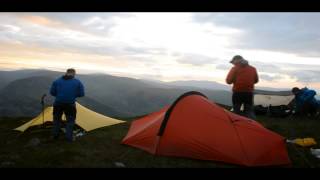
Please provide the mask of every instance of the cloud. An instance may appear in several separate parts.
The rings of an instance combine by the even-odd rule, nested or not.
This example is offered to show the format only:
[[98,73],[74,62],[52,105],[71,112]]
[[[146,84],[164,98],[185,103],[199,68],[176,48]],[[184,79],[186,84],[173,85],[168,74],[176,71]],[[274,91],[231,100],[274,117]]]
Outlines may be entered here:
[[[121,18],[127,18],[133,16],[127,13],[5,13],[0,15],[0,21],[2,26],[7,25],[15,26],[21,28],[21,32],[18,36],[28,36],[30,39],[40,37],[44,39],[55,38],[59,39],[60,38],[69,39],[73,37],[78,39],[79,41],[90,36],[101,39],[108,39],[109,35],[111,29],[117,25],[117,20]],[[5,30],[7,31],[9,30],[2,27],[0,27],[0,32]],[[75,34],[80,35],[76,37]]]
[[283,79],[283,76],[282,75],[278,75],[278,74],[272,76],[267,74],[260,74],[259,77],[260,79],[268,81],[273,81],[281,79]]
[[236,48],[255,49],[259,49],[296,54],[300,56],[316,57],[320,57],[320,13],[198,13],[194,15],[194,21],[200,23],[212,23],[216,25],[240,29],[243,33],[232,38],[235,38],[231,47]]
[[232,67],[230,65],[222,64],[218,64],[216,67],[216,69],[223,70],[228,70]]
[[317,83],[319,82],[320,72],[320,71],[310,70],[297,70],[299,71],[294,71],[288,72],[288,76],[289,75],[293,78],[295,78],[297,82],[310,83]]
[[176,60],[177,62],[183,64],[187,64],[197,66],[201,66],[211,64],[217,61],[217,59],[210,57],[202,55],[196,54],[185,54],[177,59]]
[[111,56],[112,55],[122,55],[131,54],[133,53],[126,50],[126,45],[120,45],[111,41],[105,39],[101,39],[81,32],[69,30],[64,30],[62,31],[58,29],[43,27],[36,27],[32,28],[28,27],[21,27],[21,32],[13,34],[13,30],[16,29],[14,25],[0,25],[0,42],[7,43],[18,42],[26,46],[43,47],[47,49],[50,49],[63,52],[78,53],[88,54],[103,55]]
[[319,72],[320,66],[318,65],[299,64],[279,63],[275,64],[273,63],[269,63],[255,62],[254,65],[257,69],[259,76],[263,79],[268,81],[272,81],[276,80],[283,79],[287,76],[291,79],[295,79],[297,81],[295,82],[310,83],[316,83],[320,81],[319,79],[320,75],[320,70]]
[[116,20],[119,18],[126,18],[134,16],[128,13],[77,13],[69,12],[67,13],[25,13],[13,14],[18,18],[28,21],[32,23],[44,26],[60,28],[66,28],[72,30],[79,31],[85,33],[89,33],[93,35],[102,36],[107,35],[112,28],[116,25]]
[[[117,41],[117,39],[112,39],[112,36],[108,34],[111,28],[116,25],[116,20],[120,18],[125,18],[132,17],[132,14],[124,13],[28,13],[10,14],[11,13],[0,16],[0,42],[18,42],[28,46],[36,46],[63,52],[89,54],[108,56],[115,56],[156,55],[166,54],[166,48],[133,46],[123,42]],[[19,33],[11,34],[19,31]]]
[[271,63],[256,62],[252,61],[254,62],[248,62],[256,68],[258,72],[271,73],[282,73],[286,72],[281,68],[285,67],[289,67],[288,66],[287,64],[283,64],[277,63],[279,64]]
[[2,31],[3,32],[16,33],[20,31],[22,29],[20,27],[12,25],[5,24],[1,24],[3,25],[0,25],[0,33]]
[[316,83],[320,81],[319,79],[320,75],[320,70],[319,72],[320,66],[318,65],[299,64],[279,63],[275,64],[273,63],[269,63],[255,62],[254,65],[257,69],[259,76],[263,79],[268,81],[272,81],[276,80],[283,79],[287,76],[291,79],[295,79],[296,82],[309,83]]
[[141,54],[146,55],[150,54],[151,55],[164,54],[168,51],[167,50],[163,48],[159,48],[143,47],[138,47],[128,46],[124,46],[126,47],[122,48],[125,53],[128,54]]
[[63,23],[58,21],[52,20],[48,18],[40,16],[32,15],[28,15],[20,17],[25,21],[30,23],[42,26],[55,27],[63,26]]
[[[161,13],[154,16],[130,13],[1,13],[0,18],[0,41],[3,55],[11,55],[17,57],[19,53],[31,58],[38,56],[39,60],[43,57],[52,57],[59,59],[59,55],[72,59],[80,56],[89,63],[94,64],[93,59],[98,59],[105,63],[104,59],[111,59],[117,63],[140,67],[142,73],[149,71],[146,75],[158,74],[169,69],[175,77],[185,73],[185,69],[179,70],[181,64],[196,66],[216,65],[216,69],[227,70],[232,66],[228,63],[229,55],[238,52],[242,53],[240,49],[258,50],[260,49],[298,54],[302,56],[320,56],[319,32],[319,13],[195,13],[193,22],[188,21],[189,15],[177,18],[171,14],[167,14],[166,18],[169,18],[169,26],[164,26],[162,20],[166,20]],[[317,82],[319,66],[312,65],[271,63],[267,61],[259,62],[249,58],[249,63],[256,67],[263,80],[272,81],[277,79],[290,77],[295,80],[303,82]],[[11,48],[3,49],[7,43],[15,44],[11,47],[20,47],[20,49]],[[266,52],[266,57],[271,56],[277,58],[277,53]],[[155,66],[162,66],[158,73],[150,69]],[[201,68],[193,77],[198,77],[205,68]],[[253,56],[261,51],[251,51]],[[282,56],[288,58],[295,56]],[[186,75],[192,74],[191,70]],[[181,66],[187,69],[191,67]]]
[[274,77],[271,76],[266,74],[261,74],[259,77],[259,78],[267,81],[271,81],[274,80]]

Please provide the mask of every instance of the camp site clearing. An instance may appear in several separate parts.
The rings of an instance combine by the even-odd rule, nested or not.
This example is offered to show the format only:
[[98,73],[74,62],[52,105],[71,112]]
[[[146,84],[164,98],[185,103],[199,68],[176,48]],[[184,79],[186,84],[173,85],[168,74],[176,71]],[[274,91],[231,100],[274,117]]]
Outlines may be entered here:
[[[196,160],[184,158],[157,156],[148,153],[142,150],[121,144],[122,139],[126,136],[131,123],[136,118],[128,119],[123,119],[127,122],[97,129],[89,132],[83,136],[79,137],[75,142],[71,143],[66,142],[63,138],[53,142],[50,138],[51,128],[46,128],[36,127],[21,134],[22,132],[11,130],[29,121],[31,118],[2,118],[0,121],[0,167],[64,167],[68,168],[75,167],[107,167],[114,168],[118,167],[133,168],[153,167],[158,168],[165,168],[188,167],[194,168],[235,167],[239,166],[210,161]],[[320,125],[319,120],[308,118],[293,117],[283,118],[273,118],[262,116],[258,116],[258,121],[265,127],[287,138],[312,137],[319,143],[313,148],[319,148],[320,136]],[[291,144],[287,144],[288,152],[293,167],[320,167],[320,160],[315,157],[310,153],[310,149],[301,147]],[[31,144],[36,139],[39,143]]]

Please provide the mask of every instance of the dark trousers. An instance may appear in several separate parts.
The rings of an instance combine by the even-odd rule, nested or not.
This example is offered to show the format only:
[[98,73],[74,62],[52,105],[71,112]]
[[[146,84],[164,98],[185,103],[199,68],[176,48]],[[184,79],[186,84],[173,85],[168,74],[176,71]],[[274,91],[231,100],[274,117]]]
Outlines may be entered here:
[[75,104],[59,104],[55,103],[53,107],[53,136],[58,138],[61,126],[62,116],[64,113],[67,121],[66,126],[66,136],[67,140],[72,141],[73,139],[73,128],[75,123],[76,115],[76,109]]
[[[233,108],[235,113],[241,115],[243,115],[249,118],[254,120],[256,117],[254,111],[253,93],[251,92],[234,92],[232,98]],[[244,107],[244,111],[245,112],[241,113],[241,108],[242,104]]]
[[318,110],[319,112],[319,107],[318,107],[314,105],[309,102],[305,102],[302,106],[299,112],[297,112],[301,115],[310,115],[312,116],[317,115]]

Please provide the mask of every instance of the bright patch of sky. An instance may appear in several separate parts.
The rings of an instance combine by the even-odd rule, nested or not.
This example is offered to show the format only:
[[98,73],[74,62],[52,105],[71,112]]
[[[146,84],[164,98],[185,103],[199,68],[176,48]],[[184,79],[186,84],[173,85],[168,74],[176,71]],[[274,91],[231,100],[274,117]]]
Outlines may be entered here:
[[90,72],[102,72],[116,75],[165,81],[184,80],[205,80],[223,83],[226,75],[231,66],[228,62],[235,54],[240,54],[256,67],[261,77],[260,86],[278,87],[309,86],[320,89],[319,76],[320,63],[319,59],[320,55],[320,13],[0,13],[0,69],[39,68],[61,70],[71,67],[80,69],[83,73]]

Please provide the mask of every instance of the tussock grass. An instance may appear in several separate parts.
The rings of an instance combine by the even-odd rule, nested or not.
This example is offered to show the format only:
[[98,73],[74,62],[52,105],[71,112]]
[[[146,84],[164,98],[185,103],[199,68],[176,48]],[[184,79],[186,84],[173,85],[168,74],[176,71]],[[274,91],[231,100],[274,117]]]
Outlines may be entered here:
[[[58,141],[52,141],[50,138],[51,129],[35,128],[22,134],[11,129],[13,129],[29,120],[25,118],[2,118],[0,121],[0,167],[34,167],[38,168],[43,167],[64,167],[68,168],[75,167],[103,168],[107,167],[116,168],[115,162],[122,162],[126,167],[133,168],[171,168],[169,167],[179,168],[183,167],[190,168],[213,168],[217,167],[230,168],[238,166],[209,161],[205,161],[182,158],[154,156],[144,151],[124,145],[120,144],[122,139],[126,134],[129,128],[132,119],[127,119],[126,123],[98,129],[88,133],[84,136],[78,138],[74,143],[67,143],[62,135]],[[283,118],[258,117],[258,121],[267,128],[281,135],[290,139],[302,137],[314,137],[320,144],[320,120],[316,120],[311,118],[299,118],[295,117]],[[303,148],[288,144],[288,150],[292,163],[292,167],[320,167],[320,160],[312,156],[308,148]],[[40,140],[40,144],[36,146],[27,146],[30,140],[37,138]],[[319,148],[318,144],[315,148]]]

